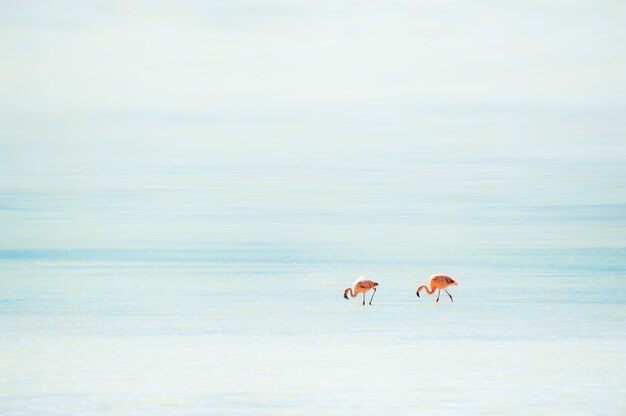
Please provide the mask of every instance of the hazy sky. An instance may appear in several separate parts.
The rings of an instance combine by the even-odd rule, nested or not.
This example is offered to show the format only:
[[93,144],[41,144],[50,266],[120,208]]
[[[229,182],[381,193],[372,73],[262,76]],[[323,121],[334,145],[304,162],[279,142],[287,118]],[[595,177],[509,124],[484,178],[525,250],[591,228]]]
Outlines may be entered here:
[[[626,104],[626,55],[624,49],[626,6],[621,1],[529,1],[525,2],[459,1],[225,1],[221,2],[143,1],[4,1],[0,1],[0,112],[4,126],[0,140],[9,147],[71,143],[71,150],[104,134],[107,140],[133,141],[168,139],[166,123],[193,143],[191,136],[229,143],[248,140],[252,147],[274,143],[288,147],[296,139],[331,140],[334,146],[361,140],[421,140],[428,152],[439,141],[465,151],[477,143],[513,143],[515,153],[529,153],[530,147],[514,145],[518,140],[529,140],[537,146],[553,143],[545,152],[554,156],[563,151],[564,137],[576,151],[615,156],[625,130],[622,114]],[[591,149],[589,136],[599,148]]]
[[219,2],[143,1],[5,1],[0,2],[0,42],[2,113],[19,114],[38,112],[61,114],[72,113],[171,111],[249,111],[261,105],[272,107],[366,105],[397,103],[520,105],[524,104],[608,107],[626,104],[626,86],[621,79],[626,70],[624,51],[626,6],[622,1],[532,1],[521,2],[469,1],[223,1]]

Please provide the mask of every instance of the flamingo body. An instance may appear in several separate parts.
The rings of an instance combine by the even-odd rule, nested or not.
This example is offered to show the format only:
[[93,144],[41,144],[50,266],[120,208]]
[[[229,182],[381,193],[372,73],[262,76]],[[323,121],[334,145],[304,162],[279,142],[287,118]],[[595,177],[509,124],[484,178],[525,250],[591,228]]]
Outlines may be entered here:
[[447,275],[439,274],[433,274],[430,278],[430,287],[423,285],[419,287],[416,292],[416,296],[420,297],[419,293],[424,288],[427,294],[434,294],[435,290],[439,290],[438,295],[436,302],[440,301],[439,300],[439,295],[441,290],[444,290],[448,295],[453,302],[452,296],[447,292],[446,288],[453,286],[458,286],[458,283]]
[[349,301],[348,295],[349,293],[351,297],[355,297],[362,292],[363,296],[363,305],[365,305],[365,295],[369,290],[373,289],[374,291],[370,300],[369,304],[371,305],[372,300],[376,292],[376,288],[379,284],[376,282],[367,278],[368,276],[362,275],[353,283],[352,287],[344,289],[344,298]]

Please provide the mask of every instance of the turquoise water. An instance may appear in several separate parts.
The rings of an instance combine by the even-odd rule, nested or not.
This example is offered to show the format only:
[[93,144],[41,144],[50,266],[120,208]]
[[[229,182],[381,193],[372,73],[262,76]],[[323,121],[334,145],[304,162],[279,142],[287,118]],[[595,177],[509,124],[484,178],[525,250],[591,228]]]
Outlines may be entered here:
[[[375,166],[334,165],[318,168],[261,164],[245,167],[174,168],[154,173],[147,167],[112,172],[35,166],[15,168],[1,179],[3,247],[0,253],[0,413],[10,415],[43,414],[206,414],[226,415],[331,414],[624,414],[626,410],[626,274],[624,165],[618,161],[541,160],[434,160],[403,163],[401,158]],[[415,296],[415,289],[434,272],[448,273],[461,284],[451,290],[456,302]],[[381,283],[372,307],[363,307],[358,300],[344,301],[342,291],[362,272]]]

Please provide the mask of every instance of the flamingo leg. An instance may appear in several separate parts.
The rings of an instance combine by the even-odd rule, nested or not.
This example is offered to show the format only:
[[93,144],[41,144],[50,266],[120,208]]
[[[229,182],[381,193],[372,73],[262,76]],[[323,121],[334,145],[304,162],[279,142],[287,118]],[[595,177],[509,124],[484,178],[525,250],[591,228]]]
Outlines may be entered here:
[[441,289],[438,290],[438,295],[436,301],[437,303],[439,301],[439,297],[440,295]]
[[447,293],[450,298],[452,302],[454,302],[452,297],[446,289],[443,290]]
[[374,296],[376,292],[376,288],[373,288],[374,291],[370,299],[369,304],[370,306],[372,303],[372,301]]
[[361,304],[365,305],[366,297],[365,291],[363,294],[363,303]]

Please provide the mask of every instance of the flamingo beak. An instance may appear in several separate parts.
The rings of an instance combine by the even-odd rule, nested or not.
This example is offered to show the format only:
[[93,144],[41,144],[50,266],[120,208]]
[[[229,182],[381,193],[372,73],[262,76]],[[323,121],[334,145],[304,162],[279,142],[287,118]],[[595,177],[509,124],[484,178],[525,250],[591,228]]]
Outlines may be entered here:
[[349,300],[348,296],[346,295],[348,294],[344,294],[344,299]]
[[419,298],[420,297],[419,292],[416,292],[417,297]]

